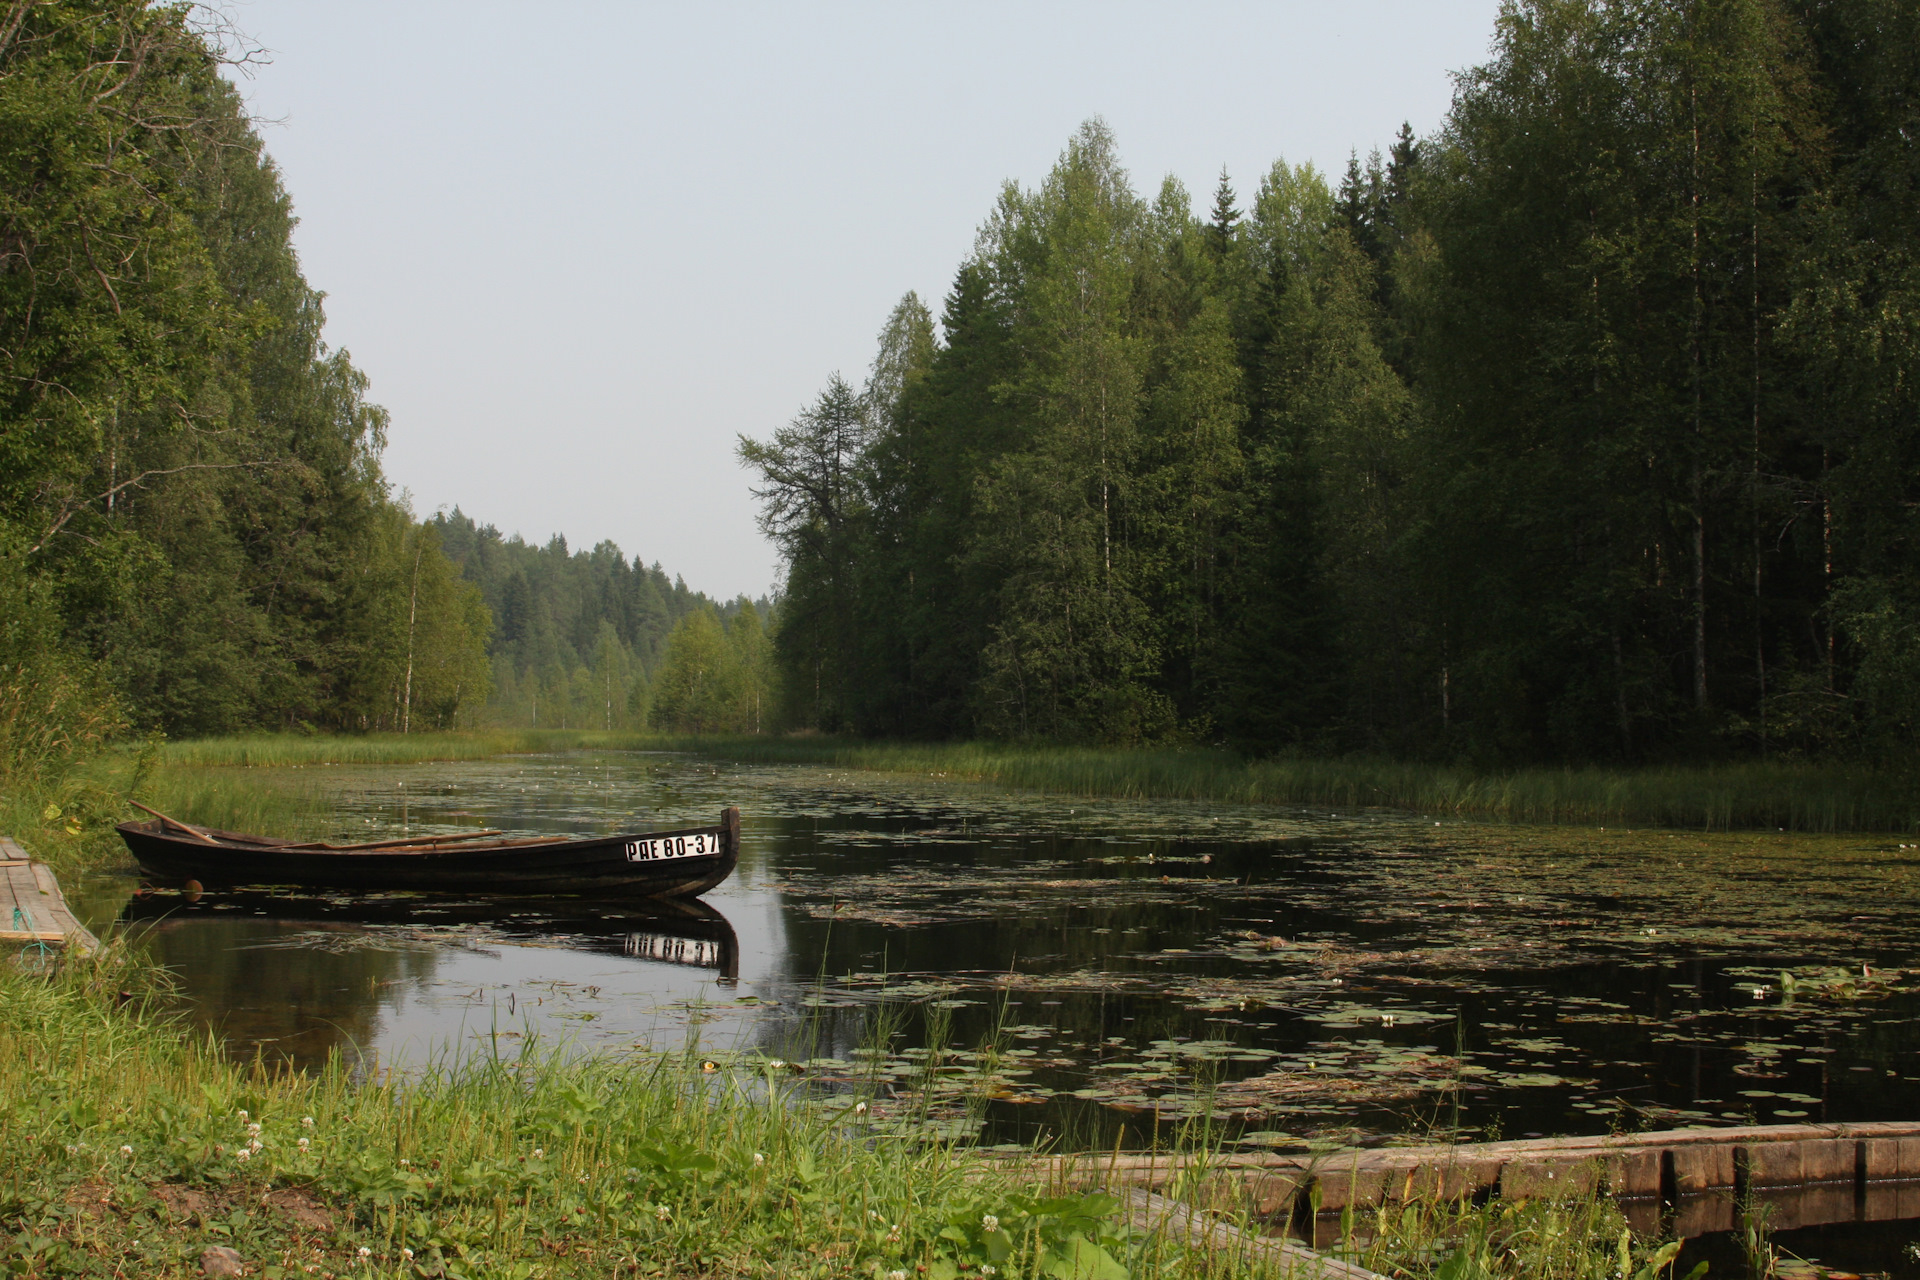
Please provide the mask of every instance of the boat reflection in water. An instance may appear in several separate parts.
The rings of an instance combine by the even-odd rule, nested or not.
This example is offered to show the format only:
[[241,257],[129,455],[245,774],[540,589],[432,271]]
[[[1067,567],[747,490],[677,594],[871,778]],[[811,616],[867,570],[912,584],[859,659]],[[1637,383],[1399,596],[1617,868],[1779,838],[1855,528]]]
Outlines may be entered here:
[[357,1061],[423,1060],[472,1039],[476,1026],[522,1028],[499,1035],[634,1039],[661,1027],[665,1008],[738,981],[741,947],[728,917],[700,900],[603,901],[549,897],[517,899],[458,895],[203,891],[142,888],[122,909],[122,924],[156,961],[180,974],[184,1007],[193,1021],[220,1034],[234,1056],[244,1059],[260,1053],[302,1066],[317,1066],[337,1051]]

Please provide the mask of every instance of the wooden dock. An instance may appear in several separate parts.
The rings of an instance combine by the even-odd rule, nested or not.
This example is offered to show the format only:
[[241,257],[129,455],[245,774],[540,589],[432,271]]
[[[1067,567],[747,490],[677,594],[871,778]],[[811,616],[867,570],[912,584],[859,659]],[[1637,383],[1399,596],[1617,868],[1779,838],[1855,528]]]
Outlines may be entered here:
[[72,914],[52,870],[34,861],[11,839],[0,836],[0,942],[67,946],[83,954],[99,949],[99,941]]
[[1776,1227],[1920,1217],[1920,1122],[1900,1121],[1727,1127],[1298,1155],[1216,1152],[1204,1156],[1127,1154],[1061,1156],[1042,1162],[1059,1182],[1178,1195],[1205,1208],[1247,1212],[1257,1219],[1309,1228],[1320,1214],[1410,1202],[1496,1196],[1513,1199],[1601,1190],[1615,1198],[1635,1225],[1657,1225],[1663,1212],[1671,1214],[1670,1230],[1682,1237],[1733,1227],[1738,1204],[1749,1199],[1773,1205]]

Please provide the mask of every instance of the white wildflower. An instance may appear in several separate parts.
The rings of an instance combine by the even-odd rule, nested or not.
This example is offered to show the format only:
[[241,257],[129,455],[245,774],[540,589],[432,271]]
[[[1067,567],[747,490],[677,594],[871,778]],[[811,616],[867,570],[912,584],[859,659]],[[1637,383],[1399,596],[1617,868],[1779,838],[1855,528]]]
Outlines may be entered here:
[[753,1163],[756,1168],[765,1165],[765,1157],[763,1153],[755,1152],[753,1155]]
[[853,1110],[855,1115],[865,1115],[868,1110],[868,1105],[863,1101],[856,1104]]
[[358,1248],[357,1252],[359,1257],[364,1258],[369,1258],[372,1252],[370,1247],[362,1245]]
[[123,1144],[119,1149],[120,1154],[125,1157],[130,1157],[134,1154],[133,1149],[130,1145]]
[[414,1256],[414,1251],[409,1247],[403,1247],[401,1251],[403,1258],[408,1259],[412,1259]]
[[990,1264],[981,1264],[979,1271],[982,1276],[991,1276],[995,1274],[997,1269]]
[[994,1214],[988,1213],[983,1216],[981,1221],[983,1229],[988,1232],[993,1232],[998,1230],[1000,1225],[999,1219]]
[[250,1119],[250,1114],[247,1110],[243,1109],[237,1112],[238,1118],[244,1122]]
[[545,1155],[543,1148],[534,1148],[533,1155],[535,1159],[544,1159]]
[[262,1131],[262,1125],[258,1122],[248,1123],[246,1127],[248,1134],[258,1136]]
[[669,1206],[663,1204],[656,1207],[655,1211],[655,1215],[657,1219],[663,1222],[669,1219],[671,1212]]
[[302,1150],[306,1150],[310,1145],[310,1139],[303,1137],[297,1140],[297,1146]]
[[242,1149],[234,1152],[234,1157],[237,1161],[244,1162],[250,1160],[252,1153],[249,1149]]
[[906,1280],[906,1273],[904,1270],[896,1269],[887,1273],[887,1280]]
[[398,1164],[402,1167],[409,1167],[411,1162],[409,1158],[400,1158]]
[[301,1123],[303,1127],[310,1128],[314,1127],[315,1121],[311,1115],[302,1117]]
[[264,1144],[257,1138],[249,1141],[248,1145],[248,1149],[256,1153],[264,1148]]

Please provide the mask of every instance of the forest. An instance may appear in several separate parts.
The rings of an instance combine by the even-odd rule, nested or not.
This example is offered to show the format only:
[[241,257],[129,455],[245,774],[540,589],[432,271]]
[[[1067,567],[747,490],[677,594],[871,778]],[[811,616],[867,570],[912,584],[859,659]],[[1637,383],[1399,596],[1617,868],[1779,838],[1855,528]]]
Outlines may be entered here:
[[1920,712],[1919,437],[1915,400],[1920,233],[1920,10],[1895,0],[1518,0],[1502,9],[1486,64],[1461,73],[1448,117],[1330,174],[1284,160],[1196,199],[1175,179],[1138,189],[1106,124],[1090,119],[1039,186],[1005,185],[938,310],[909,293],[886,319],[864,378],[833,377],[788,423],[738,446],[787,576],[778,600],[715,601],[615,545],[532,544],[456,510],[418,519],[381,471],[388,422],[348,353],[323,342],[323,297],[301,273],[290,196],[227,77],[225,43],[186,9],[119,0],[22,0],[0,12],[0,773],[118,736],[507,726],[1234,747],[1251,754],[1359,754],[1483,764],[1888,757],[1910,749]]
[[738,446],[788,573],[774,642],[784,723],[832,732],[917,738],[983,737],[1108,743],[1225,742],[1251,752],[1364,753],[1477,762],[1633,762],[1886,753],[1911,749],[1920,700],[1916,379],[1920,363],[1920,8],[1893,0],[1529,0],[1504,7],[1486,64],[1462,73],[1444,125],[1328,174],[1279,159],[1242,193],[1225,172],[1203,208],[1177,180],[1137,190],[1104,123],[1083,125],[1039,187],[1004,186],[935,316],[909,293],[888,318],[861,386],[837,376],[783,428]]
[[[0,776],[127,733],[188,737],[247,731],[405,731],[475,725],[639,728],[656,704],[666,727],[758,726],[770,669],[759,603],[717,604],[605,543],[588,553],[528,545],[455,512],[419,521],[394,493],[379,464],[389,422],[348,354],[323,343],[323,296],[305,279],[294,249],[292,201],[224,71],[223,32],[201,28],[195,10],[118,0],[35,2],[0,8],[0,542]],[[665,652],[676,627],[687,636],[670,663]]]

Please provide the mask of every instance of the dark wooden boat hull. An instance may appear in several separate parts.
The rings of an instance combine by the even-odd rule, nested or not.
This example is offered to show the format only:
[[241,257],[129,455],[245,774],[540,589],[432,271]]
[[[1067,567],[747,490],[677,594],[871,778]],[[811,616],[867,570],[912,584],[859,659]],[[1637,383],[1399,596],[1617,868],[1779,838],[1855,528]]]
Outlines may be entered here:
[[[175,884],[194,880],[207,887],[280,885],[359,890],[414,890],[496,894],[592,894],[634,898],[695,896],[720,884],[737,865],[740,843],[738,810],[729,808],[719,826],[557,840],[492,840],[450,844],[429,849],[365,850],[294,847],[290,842],[209,829],[212,844],[158,821],[121,823],[117,828],[137,862],[151,878]],[[714,853],[636,862],[627,855],[632,844],[669,838],[704,841],[718,847]]]

